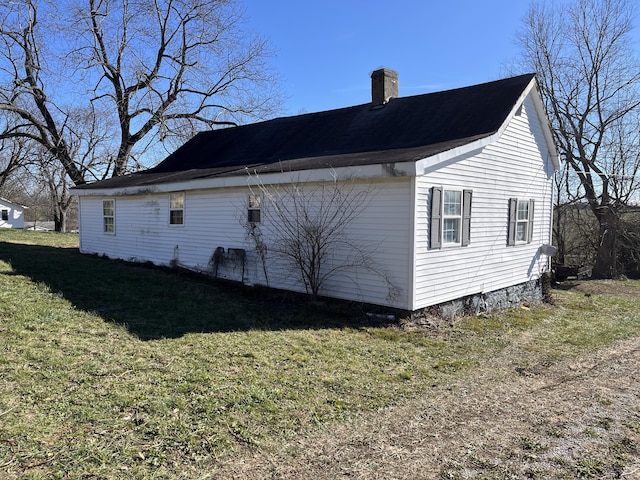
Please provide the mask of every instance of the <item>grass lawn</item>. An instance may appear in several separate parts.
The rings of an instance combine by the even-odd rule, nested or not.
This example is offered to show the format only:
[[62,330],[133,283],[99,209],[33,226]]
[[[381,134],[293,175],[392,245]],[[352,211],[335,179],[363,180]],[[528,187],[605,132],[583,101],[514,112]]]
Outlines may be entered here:
[[199,478],[219,459],[250,449],[273,449],[282,441],[346,419],[428,393],[433,386],[473,372],[475,365],[507,348],[514,333],[528,332],[531,339],[526,348],[552,362],[640,334],[640,281],[625,281],[621,287],[628,295],[607,293],[607,283],[590,295],[569,289],[553,291],[557,303],[496,315],[468,318],[438,332],[411,331],[368,323],[362,307],[352,303],[299,301],[301,297],[216,283],[161,269],[78,254],[76,235],[7,230],[0,232],[0,478]]

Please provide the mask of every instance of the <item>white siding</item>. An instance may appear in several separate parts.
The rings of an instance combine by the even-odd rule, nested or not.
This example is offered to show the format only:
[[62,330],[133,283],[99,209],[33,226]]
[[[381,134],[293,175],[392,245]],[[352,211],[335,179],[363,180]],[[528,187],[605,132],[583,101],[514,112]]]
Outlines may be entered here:
[[[161,265],[168,265],[173,261],[195,269],[206,270],[211,256],[217,247],[232,248],[242,248],[244,244],[244,233],[240,224],[240,205],[244,206],[244,200],[238,191],[220,189],[213,194],[202,191],[188,191],[185,196],[184,225],[169,225],[169,194],[154,194],[108,197],[80,197],[81,228],[80,232],[81,252],[103,254],[110,257],[134,261],[149,261]],[[102,203],[104,199],[115,199],[115,234],[103,233]]]
[[[539,246],[550,242],[550,220],[552,209],[552,183],[553,169],[533,103],[528,97],[520,115],[515,116],[506,129],[499,141],[463,158],[458,158],[438,168],[434,168],[416,180],[415,284],[413,310],[474,294],[492,291],[538,278],[548,265],[548,257],[539,254]],[[471,225],[471,245],[464,247],[429,249],[429,234],[430,193],[433,186],[473,190]],[[507,246],[509,199],[513,197],[535,200],[533,239],[531,243]]]
[[[186,191],[183,226],[169,225],[169,193],[108,197],[80,196],[80,247],[82,252],[100,254],[113,258],[167,265],[174,261],[185,267],[201,271],[210,270],[209,260],[217,247],[246,249],[247,263],[244,274],[246,283],[266,284],[261,263],[247,235],[246,222],[249,188],[221,188],[213,190]],[[362,183],[357,188],[372,189],[367,208],[351,223],[347,234],[350,240],[361,242],[371,254],[375,269],[353,268],[341,270],[330,278],[321,294],[345,299],[405,308],[409,305],[411,258],[412,179],[406,178]],[[304,287],[299,278],[276,255],[270,254],[268,260],[269,286],[304,292]],[[115,198],[115,234],[103,233],[102,199]],[[237,279],[239,273],[228,265],[218,270],[219,276]],[[266,244],[270,244],[269,225],[262,224]],[[395,288],[395,296],[390,299],[388,279]],[[332,266],[341,263],[341,254],[337,253]]]

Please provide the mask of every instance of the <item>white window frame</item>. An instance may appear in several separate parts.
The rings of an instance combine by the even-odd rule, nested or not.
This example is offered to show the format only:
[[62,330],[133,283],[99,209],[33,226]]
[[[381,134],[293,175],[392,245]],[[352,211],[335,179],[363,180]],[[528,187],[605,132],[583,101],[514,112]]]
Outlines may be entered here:
[[[168,222],[170,227],[180,227],[184,226],[185,222],[185,211],[186,197],[185,192],[171,192],[169,195],[169,217]],[[181,212],[180,222],[173,222],[173,213]]]
[[[463,193],[462,189],[452,189],[442,188],[442,217],[441,221],[442,243],[442,247],[462,246],[462,224],[463,202]],[[446,207],[446,199],[448,193],[455,193],[459,195],[458,209],[458,213],[448,213]],[[455,221],[456,228],[453,230],[457,232],[457,241],[448,241],[446,237],[447,231],[445,228],[446,223],[451,220]]]
[[[103,233],[109,235],[115,235],[116,231],[116,226],[115,222],[116,218],[116,203],[115,199],[103,199],[102,202]],[[105,209],[107,203],[111,203],[111,215],[107,215],[106,208]],[[109,223],[108,220],[112,220]]]
[[249,224],[254,224],[261,223],[261,212],[262,200],[261,195],[257,194],[249,194],[248,199],[247,220]]
[[[517,203],[516,212],[516,219],[515,242],[517,244],[523,244],[528,243],[529,236],[530,220],[530,200],[526,200],[518,199]],[[521,212],[525,210],[525,209],[521,210],[521,207],[526,207],[526,212],[526,216],[521,218]]]

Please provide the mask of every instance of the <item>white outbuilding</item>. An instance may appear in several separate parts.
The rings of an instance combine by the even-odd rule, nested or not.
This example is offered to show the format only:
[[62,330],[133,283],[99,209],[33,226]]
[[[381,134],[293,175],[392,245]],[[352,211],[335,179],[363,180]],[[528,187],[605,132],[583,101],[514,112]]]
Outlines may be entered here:
[[28,207],[16,203],[0,197],[0,228],[11,228],[24,229],[24,210],[28,208]]

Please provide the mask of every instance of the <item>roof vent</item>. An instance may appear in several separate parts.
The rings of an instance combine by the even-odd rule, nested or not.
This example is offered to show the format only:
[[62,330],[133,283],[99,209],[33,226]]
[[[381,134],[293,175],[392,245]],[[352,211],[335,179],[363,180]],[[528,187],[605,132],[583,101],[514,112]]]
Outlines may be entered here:
[[372,86],[372,106],[379,106],[388,103],[391,98],[398,98],[398,75],[396,71],[385,68],[377,69],[371,74]]

